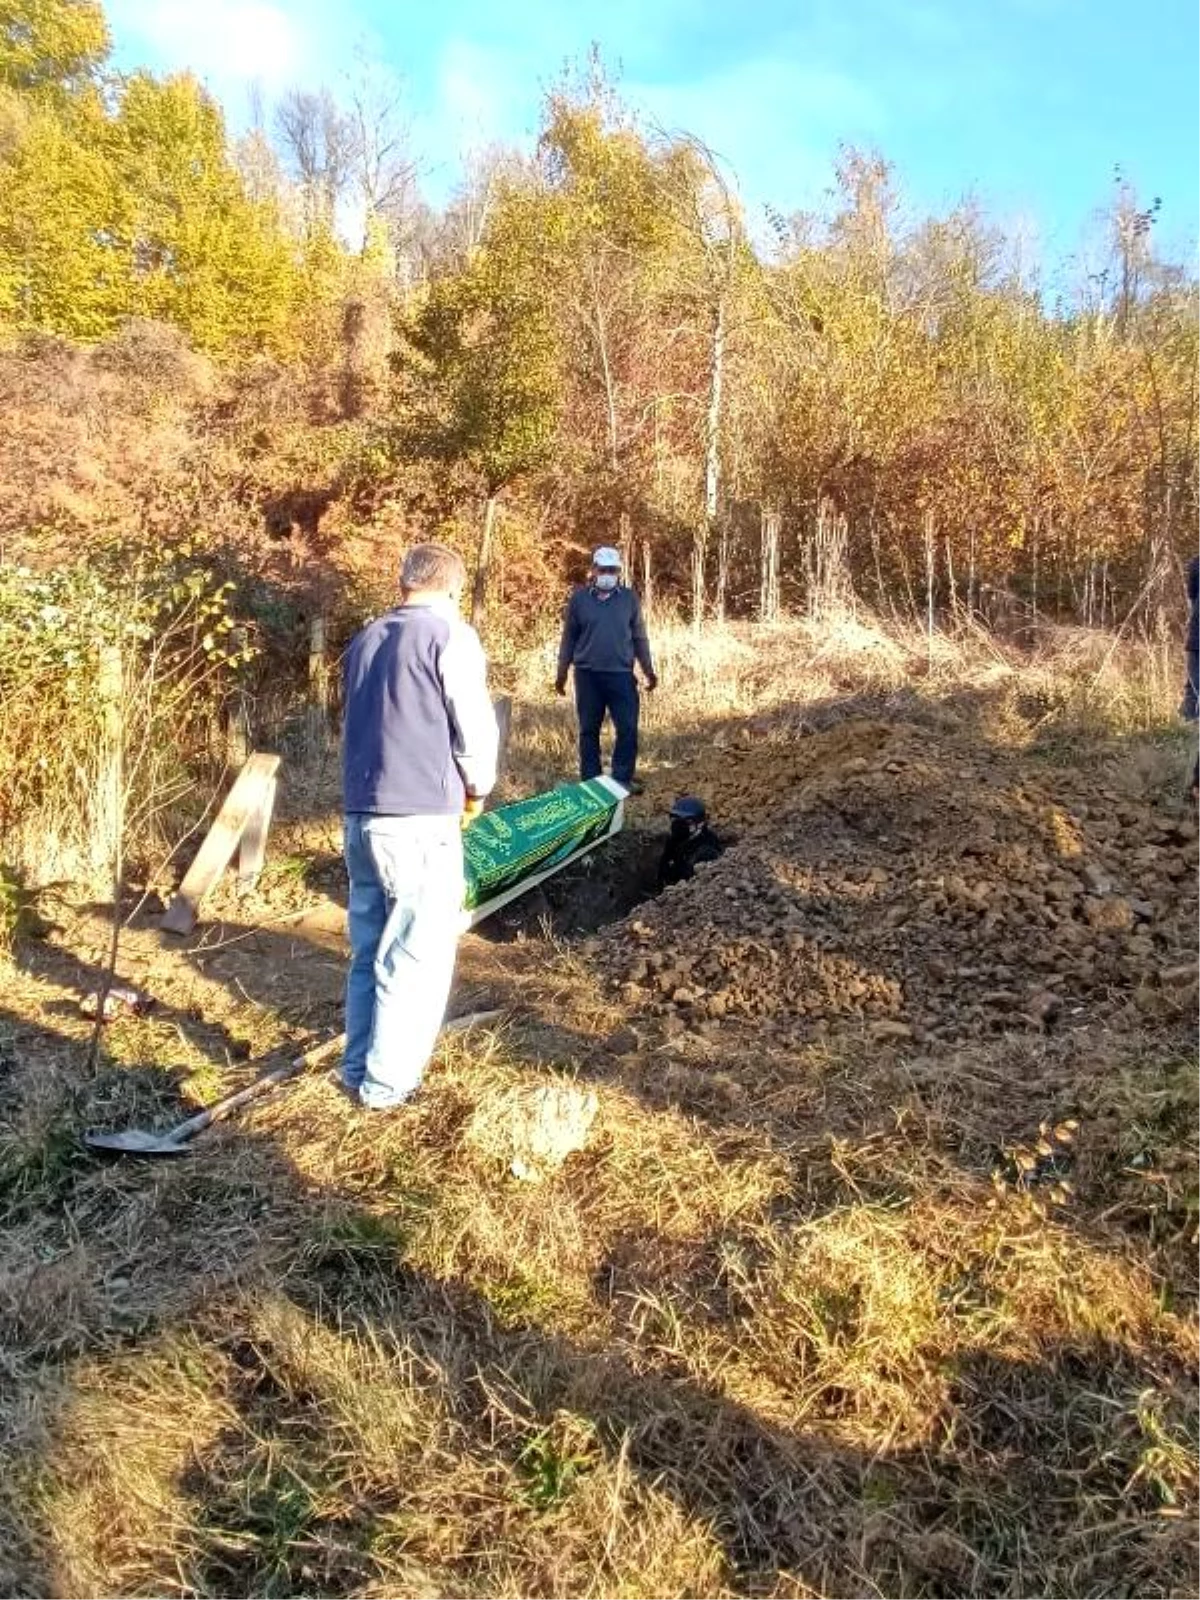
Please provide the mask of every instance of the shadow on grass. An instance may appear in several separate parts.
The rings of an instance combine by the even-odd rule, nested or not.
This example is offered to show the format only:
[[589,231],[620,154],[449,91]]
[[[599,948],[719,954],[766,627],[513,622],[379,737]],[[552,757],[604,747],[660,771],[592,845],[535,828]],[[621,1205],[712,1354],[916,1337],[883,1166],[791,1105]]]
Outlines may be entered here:
[[[1035,1357],[933,1342],[915,1354],[923,1383],[941,1391],[919,1446],[855,1445],[855,1301],[827,1285],[822,1335],[846,1341],[846,1388],[822,1387],[809,1425],[785,1424],[697,1376],[669,1326],[625,1325],[620,1308],[644,1304],[654,1287],[700,1339],[706,1324],[734,1342],[755,1310],[702,1258],[651,1284],[643,1269],[657,1235],[626,1239],[596,1282],[595,1338],[564,1337],[459,1279],[438,1278],[413,1262],[424,1214],[454,1200],[455,1174],[445,1162],[440,1191],[408,1188],[396,1166],[373,1212],[292,1161],[285,1127],[231,1130],[174,1162],[72,1160],[39,1176],[10,1217],[9,1314],[8,1378],[25,1403],[4,1408],[8,1593],[87,1593],[87,1572],[108,1591],[231,1594],[698,1592],[747,1594],[1180,1594],[1195,1575],[1190,1523],[1175,1514],[1182,1445],[1164,1413],[1186,1411],[1189,1375],[1176,1350],[1143,1334],[1046,1339]],[[75,1087],[59,1112],[82,1127],[110,1091],[138,1115],[140,1080],[124,1076]],[[344,1130],[369,1159],[372,1123],[357,1119]],[[813,1350],[800,1332],[792,1354],[801,1382]],[[43,1058],[78,1046],[43,1029]],[[45,1216],[31,1219],[29,1201],[41,1194]]]

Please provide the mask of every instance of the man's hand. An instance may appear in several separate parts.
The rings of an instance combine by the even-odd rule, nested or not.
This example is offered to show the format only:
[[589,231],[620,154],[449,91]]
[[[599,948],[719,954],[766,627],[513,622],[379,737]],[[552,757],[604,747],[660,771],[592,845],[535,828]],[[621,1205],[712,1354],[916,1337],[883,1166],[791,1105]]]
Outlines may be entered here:
[[565,697],[567,690],[567,682],[565,678],[558,678],[555,683],[555,691],[558,696]]
[[645,686],[648,692],[653,692],[658,689],[659,681],[657,674],[647,674],[645,680]]
[[461,818],[461,827],[465,831],[475,819],[483,814],[486,799],[468,794],[465,801],[464,809]]

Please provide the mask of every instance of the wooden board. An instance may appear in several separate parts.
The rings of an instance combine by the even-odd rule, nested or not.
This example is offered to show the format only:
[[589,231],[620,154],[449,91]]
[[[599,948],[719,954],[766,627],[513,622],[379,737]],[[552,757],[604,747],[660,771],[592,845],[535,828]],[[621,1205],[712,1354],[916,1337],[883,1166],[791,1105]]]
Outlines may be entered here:
[[[278,755],[257,753],[247,760],[221,808],[160,926],[164,931],[185,936],[194,927],[199,905],[227,868],[250,822],[261,814],[267,801],[273,801],[277,773],[281,759]],[[265,827],[261,841],[265,848]]]
[[513,706],[513,702],[510,696],[505,695],[496,697],[493,702],[499,733],[497,761],[497,786],[503,777],[506,765],[508,748],[511,735]]
[[264,784],[261,804],[249,818],[241,838],[238,861],[238,892],[247,893],[253,889],[264,867],[267,841],[278,784],[277,779],[272,777]]

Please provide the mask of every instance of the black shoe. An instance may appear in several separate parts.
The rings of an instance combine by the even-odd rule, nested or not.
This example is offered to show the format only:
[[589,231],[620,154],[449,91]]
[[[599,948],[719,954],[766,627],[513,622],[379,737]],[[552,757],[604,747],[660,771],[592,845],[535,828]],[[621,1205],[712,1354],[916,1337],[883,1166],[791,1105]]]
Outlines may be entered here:
[[634,779],[623,785],[631,796],[639,796],[645,793],[645,786],[640,780]]

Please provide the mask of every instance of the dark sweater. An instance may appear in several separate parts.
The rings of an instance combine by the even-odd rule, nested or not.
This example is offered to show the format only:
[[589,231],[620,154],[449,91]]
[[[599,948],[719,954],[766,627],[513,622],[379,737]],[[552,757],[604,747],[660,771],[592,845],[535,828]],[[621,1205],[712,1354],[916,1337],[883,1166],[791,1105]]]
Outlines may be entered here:
[[705,824],[694,831],[673,821],[670,834],[664,846],[659,866],[658,883],[661,888],[693,879],[698,865],[715,861],[724,853],[725,844],[710,826]]
[[636,660],[648,678],[654,676],[652,656],[639,599],[632,589],[620,587],[604,596],[591,586],[576,590],[567,606],[559,654],[558,673],[560,680],[565,680],[569,668],[600,672],[631,672]]

